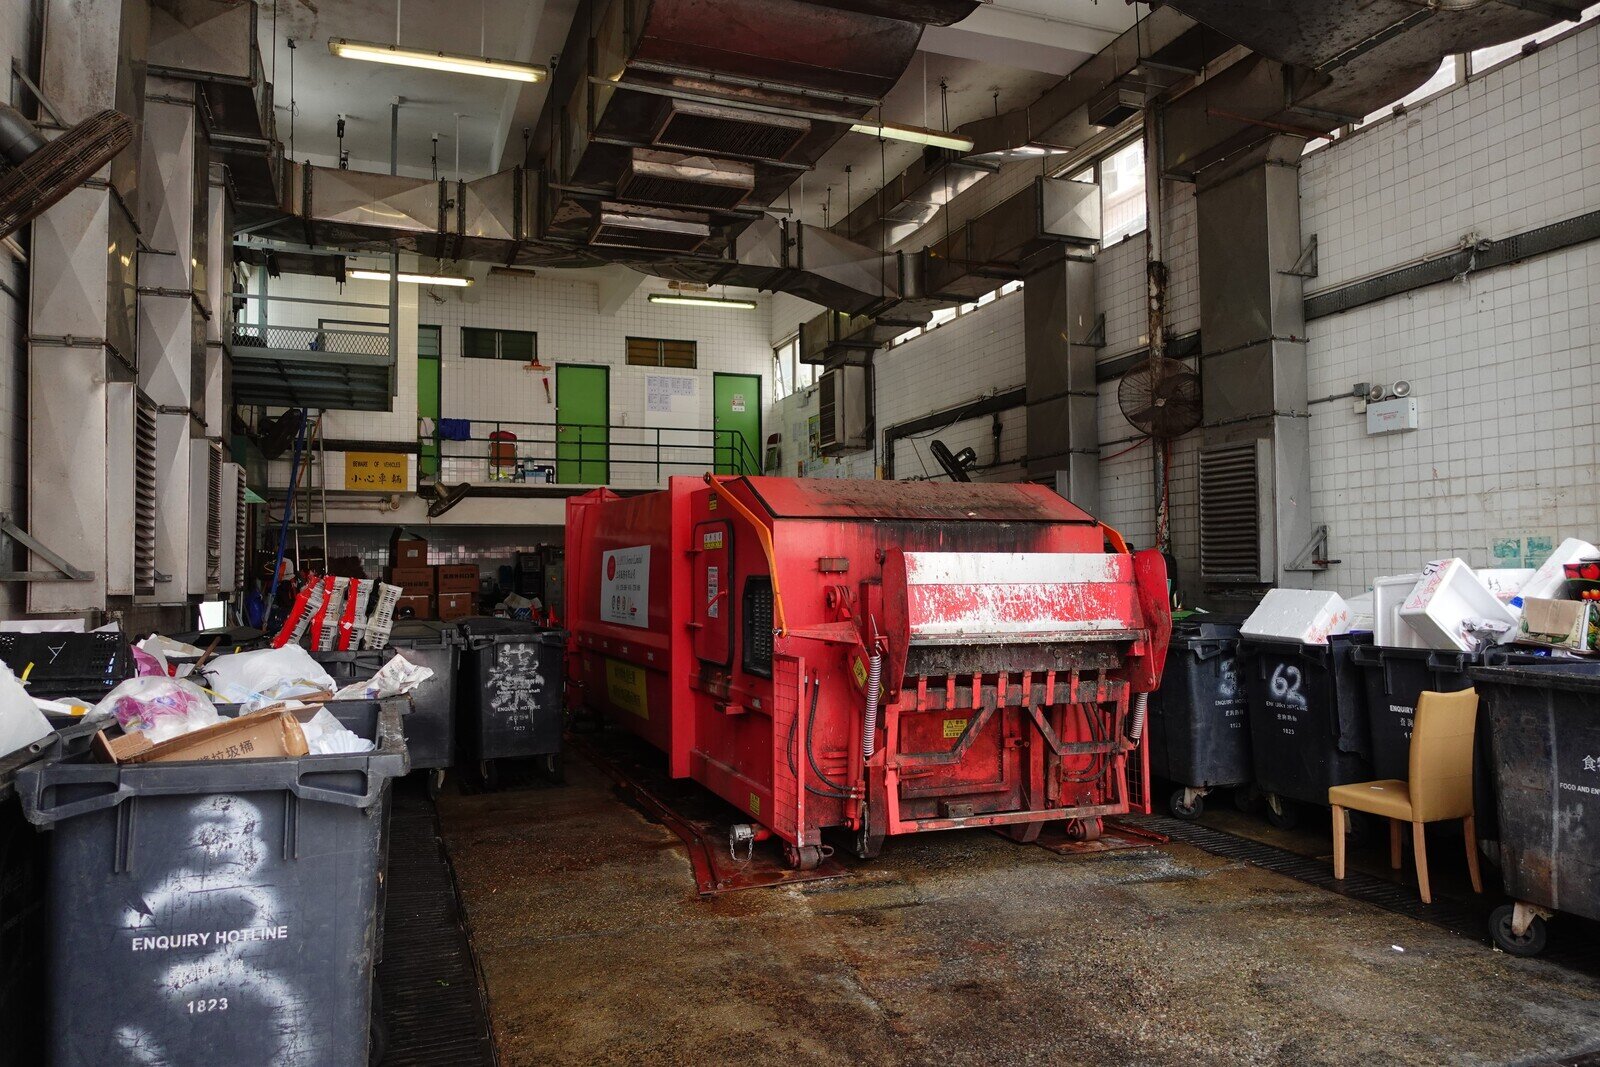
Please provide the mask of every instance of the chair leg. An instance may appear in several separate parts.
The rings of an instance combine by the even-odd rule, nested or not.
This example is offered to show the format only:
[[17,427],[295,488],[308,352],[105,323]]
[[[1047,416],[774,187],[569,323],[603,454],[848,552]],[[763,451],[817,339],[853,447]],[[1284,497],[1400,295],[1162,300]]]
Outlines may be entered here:
[[1399,870],[1402,866],[1403,848],[1402,825],[1401,821],[1396,819],[1389,819],[1390,839],[1390,861],[1392,869]]
[[1464,820],[1463,830],[1466,846],[1467,861],[1471,883],[1474,892],[1479,894],[1483,892],[1475,827],[1475,816],[1469,815]]
[[1414,852],[1420,897],[1423,903],[1430,904],[1431,900],[1425,842],[1425,822],[1412,822]]
[[1336,880],[1343,880],[1345,876],[1346,850],[1346,822],[1343,808],[1334,804],[1331,811],[1334,875]]

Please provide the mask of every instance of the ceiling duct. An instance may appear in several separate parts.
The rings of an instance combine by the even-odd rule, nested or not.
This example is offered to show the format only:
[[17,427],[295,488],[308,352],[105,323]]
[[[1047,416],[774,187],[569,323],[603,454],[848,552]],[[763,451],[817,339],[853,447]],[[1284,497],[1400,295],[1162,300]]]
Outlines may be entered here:
[[657,126],[651,140],[655,145],[754,160],[783,161],[812,129],[812,123],[807,119],[752,111],[715,104],[669,99],[663,101]]
[[1204,167],[1278,132],[1315,138],[1343,124],[1358,122],[1370,112],[1404,96],[1432,76],[1446,56],[1502,43],[1543,30],[1562,18],[1578,20],[1585,0],[1541,0],[1537,3],[1490,2],[1464,8],[1399,0],[1305,0],[1288,6],[1271,0],[1174,0],[1172,6],[1257,53],[1179,98],[1166,113],[1164,168],[1170,174],[1190,177]]
[[1085,116],[1089,125],[1105,129],[1116,127],[1139,113],[1145,105],[1145,94],[1137,89],[1122,87],[1114,87],[1086,104]]
[[699,249],[710,236],[710,228],[704,215],[668,209],[602,202],[598,213],[596,227],[589,240],[589,244],[609,247],[687,253]]
[[632,202],[689,204],[701,207],[729,209],[738,207],[754,190],[754,167],[747,163],[704,156],[689,156],[650,149],[636,148],[618,181],[617,194]]

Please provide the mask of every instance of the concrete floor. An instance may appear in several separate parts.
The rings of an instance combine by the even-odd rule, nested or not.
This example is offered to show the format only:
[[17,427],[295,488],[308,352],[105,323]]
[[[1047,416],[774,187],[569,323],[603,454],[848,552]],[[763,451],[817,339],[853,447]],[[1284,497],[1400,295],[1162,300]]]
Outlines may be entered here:
[[892,841],[876,863],[854,864],[849,879],[699,899],[679,840],[619,800],[599,770],[571,756],[568,786],[443,798],[442,817],[483,970],[502,1064],[832,1063],[893,1064],[1478,1064],[1539,1063],[1600,1048],[1600,982],[1551,963],[1516,959],[1422,923],[1182,845],[1065,857],[977,830]]

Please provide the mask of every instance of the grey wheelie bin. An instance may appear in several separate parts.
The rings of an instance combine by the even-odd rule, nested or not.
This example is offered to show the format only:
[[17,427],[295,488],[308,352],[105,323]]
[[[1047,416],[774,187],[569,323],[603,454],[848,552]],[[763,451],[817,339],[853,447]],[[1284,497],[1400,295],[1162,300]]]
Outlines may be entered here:
[[1544,921],[1559,911],[1600,920],[1600,713],[1600,662],[1550,661],[1544,664],[1473,667],[1469,672],[1480,699],[1479,716],[1488,720],[1492,742],[1502,879],[1514,903],[1495,908],[1488,929],[1498,947],[1511,954],[1529,956],[1543,951],[1548,937]]
[[372,1026],[372,992],[383,865],[383,831],[391,780],[407,771],[399,705],[360,701],[327,705],[346,727],[378,744],[371,753],[199,762],[109,764],[70,754],[39,760],[18,772],[17,787],[28,820],[48,831],[49,964],[38,980],[48,1000],[48,1061],[58,1067],[146,1063],[221,1064],[233,1067],[366,1067]]
[[1252,777],[1247,699],[1238,664],[1239,624],[1232,622],[1192,619],[1174,623],[1161,685],[1150,703],[1149,743],[1151,773],[1179,786],[1169,799],[1169,811],[1178,818],[1193,819],[1202,814],[1205,796],[1214,788],[1247,785]]
[[498,777],[497,760],[536,758],[546,775],[559,781],[562,773],[563,695],[565,631],[547,629],[528,622],[496,618],[471,618],[459,622],[465,645],[457,701],[464,761],[477,765],[485,785],[493,789]]

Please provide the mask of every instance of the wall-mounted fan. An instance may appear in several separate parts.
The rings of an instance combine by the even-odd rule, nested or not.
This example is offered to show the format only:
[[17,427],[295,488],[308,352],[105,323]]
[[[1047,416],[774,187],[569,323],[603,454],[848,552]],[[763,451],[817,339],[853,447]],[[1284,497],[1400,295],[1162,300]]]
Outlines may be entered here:
[[943,470],[955,482],[971,482],[969,471],[977,462],[977,455],[972,448],[964,448],[958,453],[953,454],[941,440],[935,439],[930,443],[930,452]]
[[71,192],[133,142],[134,121],[119,112],[107,109],[67,130],[54,140],[46,141],[37,128],[14,108],[0,103],[0,238],[8,237]]
[[1202,416],[1200,381],[1198,374],[1180,361],[1163,357],[1154,357],[1124,375],[1118,389],[1118,404],[1126,420],[1141,432],[1158,439],[1175,438],[1198,427]]

